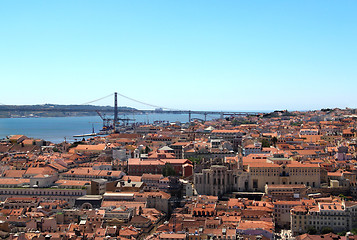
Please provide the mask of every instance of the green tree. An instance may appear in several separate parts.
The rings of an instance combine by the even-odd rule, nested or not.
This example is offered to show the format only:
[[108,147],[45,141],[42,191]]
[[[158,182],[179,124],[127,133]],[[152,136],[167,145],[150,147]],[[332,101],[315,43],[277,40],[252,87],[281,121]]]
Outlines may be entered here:
[[310,226],[307,228],[307,233],[311,235],[313,235],[317,234],[317,231],[314,227]]
[[347,200],[347,197],[345,195],[341,194],[337,195],[343,200]]
[[77,142],[73,142],[69,147],[69,148],[73,148],[78,146],[78,145],[83,143],[80,141],[75,141]]
[[278,140],[277,137],[274,136],[271,140],[271,141],[274,146],[275,147]]
[[271,145],[270,141],[268,139],[264,138],[261,140],[262,146],[263,147],[270,147]]
[[168,176],[176,176],[176,172],[172,165],[170,163],[166,163],[164,167],[163,168],[162,172],[163,176],[167,177]]
[[333,233],[333,229],[330,227],[323,227],[321,230],[321,234]]
[[241,124],[240,123],[236,118],[234,118],[231,123],[233,126],[237,126]]
[[296,122],[290,122],[290,125],[293,126],[301,126],[302,122],[300,121]]
[[187,159],[191,161],[193,164],[197,164],[201,163],[202,159],[203,158],[197,157],[188,157]]

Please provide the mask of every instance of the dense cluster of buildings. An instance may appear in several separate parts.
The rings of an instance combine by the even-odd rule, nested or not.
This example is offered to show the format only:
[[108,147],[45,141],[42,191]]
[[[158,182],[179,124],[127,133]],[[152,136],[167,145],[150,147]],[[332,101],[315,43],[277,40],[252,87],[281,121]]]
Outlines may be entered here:
[[357,227],[357,187],[356,176],[357,116],[354,109],[327,109],[319,111],[297,112],[278,111],[268,114],[186,123],[173,123],[163,122],[147,125],[138,125],[132,129],[104,136],[93,137],[79,142],[54,144],[38,139],[32,139],[22,135],[13,135],[2,140],[0,144],[0,237],[19,240],[34,239],[179,239],[191,240],[206,239],[261,239],[294,238],[355,239],[353,234]]

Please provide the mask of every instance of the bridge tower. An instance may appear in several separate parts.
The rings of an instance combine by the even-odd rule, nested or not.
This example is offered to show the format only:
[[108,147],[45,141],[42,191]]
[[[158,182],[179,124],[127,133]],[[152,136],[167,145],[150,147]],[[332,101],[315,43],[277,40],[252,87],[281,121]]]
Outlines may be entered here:
[[115,92],[114,95],[114,120],[113,125],[114,131],[118,120],[118,113],[117,98],[117,92]]

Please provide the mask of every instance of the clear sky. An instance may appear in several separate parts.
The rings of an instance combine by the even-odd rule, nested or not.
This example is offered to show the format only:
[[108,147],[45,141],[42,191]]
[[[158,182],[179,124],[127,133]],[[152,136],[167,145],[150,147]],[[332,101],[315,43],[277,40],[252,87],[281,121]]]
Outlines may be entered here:
[[[283,109],[296,110],[319,109],[325,107],[356,107],[357,71],[357,1],[313,0],[252,1],[226,0],[189,0],[95,1],[83,0],[19,1],[0,1],[0,104],[42,104],[46,103],[69,104],[81,104],[107,95],[115,91],[136,99],[156,105],[178,109],[207,110],[268,110]],[[119,97],[119,104],[144,109],[149,108]],[[112,99],[106,99],[95,103],[99,105],[112,105]]]

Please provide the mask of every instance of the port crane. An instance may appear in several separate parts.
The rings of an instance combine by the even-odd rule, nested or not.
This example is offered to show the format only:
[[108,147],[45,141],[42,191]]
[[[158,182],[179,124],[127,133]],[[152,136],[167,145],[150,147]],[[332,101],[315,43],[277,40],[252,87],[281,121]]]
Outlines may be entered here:
[[103,122],[102,130],[98,133],[101,134],[107,134],[111,132],[113,130],[114,124],[113,125],[114,120],[110,118],[107,118],[105,114],[104,117],[97,109],[96,111],[97,113],[102,120]]
[[97,113],[102,120],[103,122],[103,128],[106,128],[113,125],[112,123],[113,119],[107,118],[106,117],[105,113],[104,116],[97,110],[96,111]]

